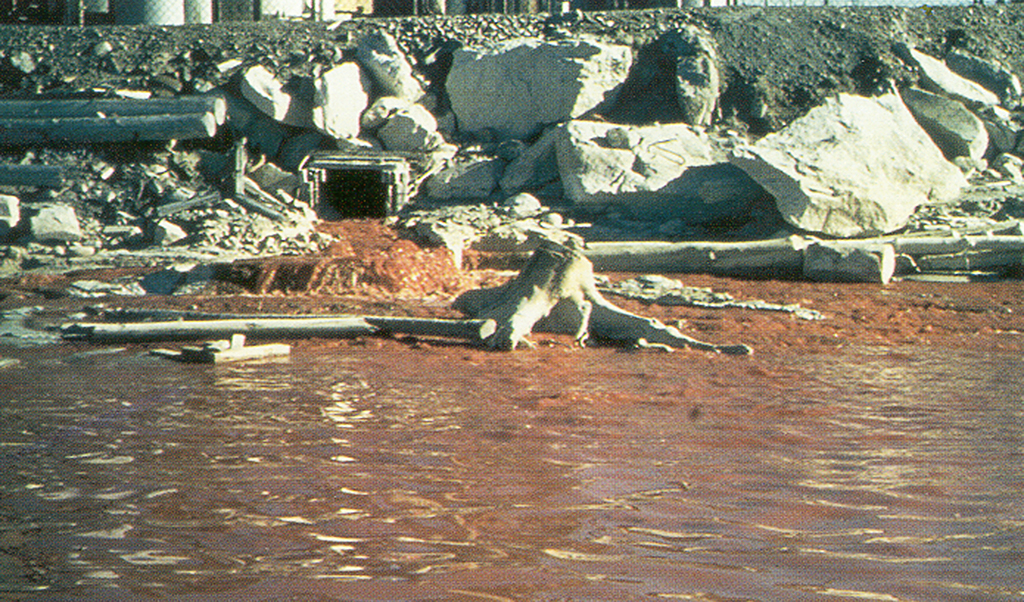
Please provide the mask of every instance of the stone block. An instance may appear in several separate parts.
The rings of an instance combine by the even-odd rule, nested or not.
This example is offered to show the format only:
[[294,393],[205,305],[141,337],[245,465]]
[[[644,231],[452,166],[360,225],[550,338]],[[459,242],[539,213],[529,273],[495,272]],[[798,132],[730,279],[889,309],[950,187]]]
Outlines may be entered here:
[[77,214],[72,206],[64,204],[56,204],[43,207],[33,216],[29,220],[31,233],[35,240],[42,242],[73,242],[81,239],[82,234]]
[[334,138],[347,138],[359,136],[360,130],[360,116],[368,106],[371,83],[356,62],[340,64],[321,74],[314,82],[315,93],[312,111],[313,124],[323,133]]
[[726,162],[726,156],[702,130],[685,124],[637,127],[579,120],[570,122],[561,130],[556,141],[557,161],[565,194],[574,204],[596,210],[615,207],[641,219],[680,219],[689,224],[697,224],[738,215],[747,209],[751,201],[763,195],[762,189],[740,170]]
[[627,76],[632,64],[632,50],[628,47],[581,39],[553,42],[536,39],[518,39],[487,47],[462,48],[454,53],[452,66],[446,81],[446,88],[461,132],[493,131],[501,138],[525,139],[540,131],[543,126],[579,117],[603,103],[613,101]]
[[896,94],[872,98],[841,94],[815,108],[780,131],[768,135],[753,144],[739,149],[730,156],[730,161],[742,169],[770,193],[784,219],[798,228],[837,237],[861,237],[887,233],[901,228],[919,205],[931,202],[947,202],[956,198],[967,183],[959,169],[947,160]]
[[985,156],[989,145],[989,136],[983,122],[964,106],[961,102],[915,88],[910,88],[901,93],[904,102],[917,121],[924,129],[948,159],[961,156],[979,159]]
[[904,43],[898,43],[895,48],[898,55],[908,64],[918,69],[920,74],[923,86],[935,93],[950,97],[970,105],[991,106],[999,103],[999,97],[982,86],[953,72],[947,65],[940,60],[917,50]]

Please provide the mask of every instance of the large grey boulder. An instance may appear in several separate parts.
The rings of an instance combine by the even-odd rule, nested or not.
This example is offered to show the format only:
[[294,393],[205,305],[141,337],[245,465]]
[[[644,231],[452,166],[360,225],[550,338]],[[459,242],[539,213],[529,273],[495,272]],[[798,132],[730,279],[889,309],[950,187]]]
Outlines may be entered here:
[[717,64],[718,58],[713,40],[710,36],[693,26],[687,26],[683,29],[670,32],[662,38],[662,44],[669,52],[677,57],[675,70],[677,98],[687,123],[700,126],[707,126],[711,124],[720,93],[720,76]]
[[377,132],[377,137],[387,150],[403,152],[417,152],[433,150],[444,143],[444,139],[437,131],[436,119],[427,109],[420,105],[414,104],[398,110],[391,114]]
[[1013,118],[1013,114],[1001,107],[996,106],[986,108],[978,112],[977,116],[982,120],[989,135],[989,143],[992,154],[997,154],[1015,151],[1017,141],[1021,131],[1021,127]]
[[533,190],[538,189],[555,180],[559,177],[558,168],[556,161],[555,144],[558,128],[549,128],[531,145],[524,150],[513,160],[508,164],[500,181],[501,190],[509,194],[525,190]]
[[315,92],[312,114],[313,124],[323,133],[336,138],[353,138],[359,135],[361,126],[360,121],[361,115],[368,106],[371,83],[357,63],[352,62],[341,64],[321,74],[314,82]]
[[908,109],[948,159],[963,156],[976,160],[984,157],[989,145],[989,135],[984,123],[961,103],[955,100],[915,88],[902,91],[902,97]]
[[357,47],[356,57],[360,64],[370,72],[374,80],[378,85],[383,95],[401,98],[413,102],[420,100],[424,95],[423,86],[415,76],[411,65],[393,37],[386,32],[374,32],[361,39]]
[[726,156],[702,130],[685,124],[632,127],[600,122],[573,120],[561,129],[556,141],[557,160],[565,195],[577,205],[597,210],[613,207],[619,208],[636,217],[647,219],[680,219],[689,224],[697,224],[739,214],[764,192],[749,177],[726,162]]
[[629,47],[579,39],[547,42],[536,39],[518,39],[486,48],[463,48],[454,53],[452,66],[447,79],[446,88],[461,131],[474,132],[491,129],[501,137],[524,139],[537,132],[545,125],[579,117],[604,102],[613,100],[627,76],[632,63],[632,52]]
[[828,100],[782,130],[768,135],[750,146],[739,149],[730,156],[730,161],[745,171],[775,197],[777,207],[788,222],[801,229],[838,237],[857,237],[887,233],[903,227],[917,206],[925,203],[951,201],[967,183],[959,169],[946,160],[939,149],[915,120],[896,93],[871,99],[842,93]]
[[1009,109],[1015,109],[1020,106],[1024,90],[1018,76],[997,61],[986,60],[963,51],[955,50],[947,55],[945,61],[951,70],[965,78],[977,83],[998,96],[1002,105]]
[[924,87],[932,91],[961,101],[969,105],[976,105],[987,106],[999,104],[999,97],[982,86],[955,73],[943,62],[903,43],[899,43],[895,48],[898,55],[910,65],[915,67],[919,70]]
[[240,89],[243,96],[264,114],[281,123],[299,127],[308,127],[312,126],[311,115],[312,106],[309,99],[303,98],[285,89],[284,85],[277,76],[261,65],[257,65],[248,69],[243,75],[240,85]]
[[82,233],[78,217],[73,207],[64,203],[41,207],[36,214],[29,219],[31,234],[38,242],[73,242],[82,238]]
[[502,172],[503,162],[498,159],[483,159],[455,164],[448,167],[431,176],[427,181],[426,188],[429,197],[440,200],[465,199],[480,199],[487,198],[496,188]]

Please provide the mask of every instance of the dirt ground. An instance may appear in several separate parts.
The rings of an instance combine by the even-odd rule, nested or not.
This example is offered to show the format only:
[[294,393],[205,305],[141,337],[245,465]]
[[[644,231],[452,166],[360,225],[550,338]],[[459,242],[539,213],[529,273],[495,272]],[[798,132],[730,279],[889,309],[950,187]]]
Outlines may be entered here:
[[[781,304],[793,304],[822,313],[823,320],[804,320],[786,312],[660,306],[609,296],[620,307],[679,326],[686,335],[718,344],[747,343],[761,356],[833,352],[848,346],[877,346],[895,349],[906,346],[1024,352],[1024,281],[1017,279],[990,281],[899,281],[887,285],[818,283],[775,280],[750,280],[685,274],[674,275],[686,284],[728,293],[738,300],[760,300]],[[498,284],[516,273],[508,270],[454,268],[442,249],[423,249],[372,220],[328,224],[341,239],[329,255],[249,262],[249,273],[235,265],[223,272],[205,295],[84,298],[67,296],[65,287],[77,279],[110,280],[127,275],[123,271],[92,272],[45,276],[28,276],[0,281],[0,311],[27,306],[45,307],[39,319],[52,324],[91,306],[165,308],[226,313],[328,314],[351,313],[429,317],[461,317],[449,307],[454,296],[467,289]],[[402,336],[395,340],[373,340],[384,351],[398,347],[432,348],[439,354],[461,353],[466,346]],[[554,359],[571,346],[571,338],[535,332],[538,348],[513,353],[549,355]],[[368,341],[293,340],[298,348],[343,347]],[[636,274],[607,274],[613,280],[631,277]]]

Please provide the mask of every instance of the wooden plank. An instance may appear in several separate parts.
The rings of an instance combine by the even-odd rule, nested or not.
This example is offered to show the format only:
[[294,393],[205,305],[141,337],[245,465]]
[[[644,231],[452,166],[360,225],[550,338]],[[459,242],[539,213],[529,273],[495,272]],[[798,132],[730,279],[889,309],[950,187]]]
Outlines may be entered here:
[[241,319],[120,323],[109,324],[99,323],[84,323],[73,325],[66,330],[67,338],[81,338],[98,343],[139,343],[157,341],[188,340],[199,340],[230,337],[235,334],[244,334],[250,338],[338,338],[364,336],[376,334],[378,329],[359,317],[326,319]]
[[474,342],[480,342],[491,335],[497,326],[493,320],[479,319],[442,319],[377,316],[289,317],[265,317],[226,318],[209,320],[168,320],[148,322],[104,323],[76,323],[65,328],[65,338],[80,338],[100,343],[131,342],[137,343],[178,340],[199,340],[230,337],[237,334],[243,334],[251,338],[305,338],[309,337],[330,338],[366,336],[385,333],[465,339]]
[[64,183],[64,169],[58,166],[35,164],[20,165],[12,164],[0,165],[0,185],[13,186],[26,186],[52,188],[61,188]]
[[0,145],[16,145],[62,143],[101,143],[201,139],[213,137],[218,129],[213,113],[189,113],[117,117],[85,117],[45,119],[19,118],[0,119]]
[[223,97],[215,95],[191,95],[162,98],[144,99],[51,99],[29,100],[0,100],[0,120],[13,119],[52,119],[142,116],[178,114],[211,113],[217,125],[222,125],[226,122],[227,112],[227,103]]

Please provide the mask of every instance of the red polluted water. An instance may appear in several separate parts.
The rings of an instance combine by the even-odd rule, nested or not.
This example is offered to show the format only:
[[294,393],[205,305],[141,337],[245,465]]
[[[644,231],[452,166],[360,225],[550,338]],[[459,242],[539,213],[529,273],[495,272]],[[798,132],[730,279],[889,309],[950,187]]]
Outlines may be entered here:
[[3,372],[0,436],[0,586],[4,600],[368,600],[914,600],[1024,600],[1024,412],[1019,351],[965,347],[851,345],[741,358],[685,352],[666,354],[602,348],[579,350],[557,340],[511,355],[465,347],[374,341],[299,345],[288,359],[229,365],[188,365],[166,361],[138,348],[59,347],[20,352],[21,367]]

